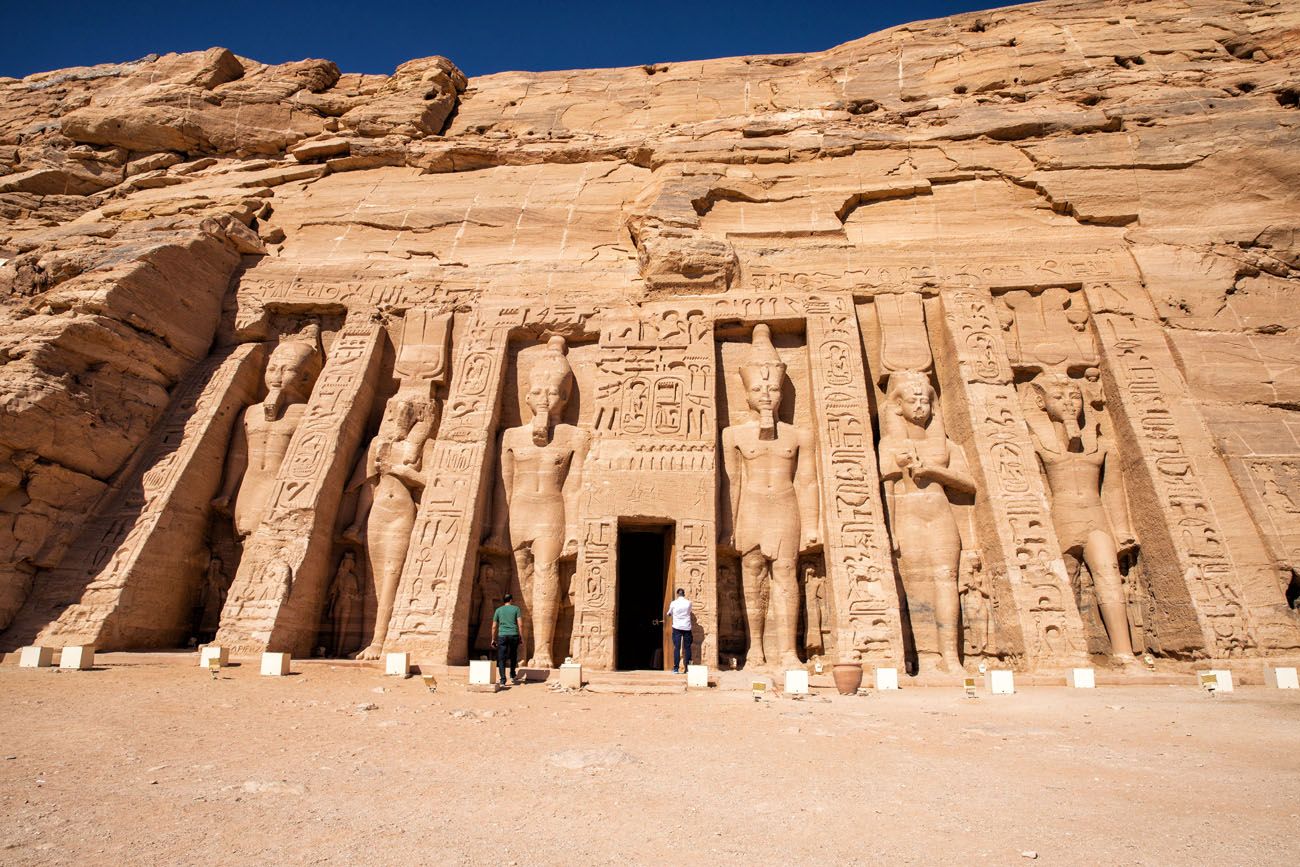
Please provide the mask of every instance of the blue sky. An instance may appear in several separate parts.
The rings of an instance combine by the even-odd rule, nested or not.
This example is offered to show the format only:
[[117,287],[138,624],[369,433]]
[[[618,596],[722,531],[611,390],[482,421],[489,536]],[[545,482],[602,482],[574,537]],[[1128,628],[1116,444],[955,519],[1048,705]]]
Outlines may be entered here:
[[444,0],[440,2],[265,2],[175,0],[163,3],[0,0],[0,76],[19,76],[62,67],[131,60],[152,53],[199,50],[218,45],[263,62],[274,63],[316,57],[334,60],[344,72],[388,73],[403,60],[436,54],[447,55],[471,76],[506,70],[545,70],[634,65],[747,54],[785,53],[820,50],[897,24],[1005,4],[976,0],[915,0],[911,2],[771,2],[767,0],[724,2],[661,0],[582,2]]

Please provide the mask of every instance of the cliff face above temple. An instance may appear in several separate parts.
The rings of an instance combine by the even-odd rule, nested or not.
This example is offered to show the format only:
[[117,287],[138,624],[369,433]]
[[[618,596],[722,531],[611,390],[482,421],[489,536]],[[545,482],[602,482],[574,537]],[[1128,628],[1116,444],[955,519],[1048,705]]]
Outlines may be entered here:
[[[789,293],[837,293],[862,300],[898,293],[933,299],[947,286],[983,286],[995,294],[1087,291],[1092,316],[1116,316],[1158,338],[1193,415],[1185,419],[1220,457],[1211,486],[1225,533],[1254,538],[1249,567],[1285,589],[1300,563],[1300,241],[1300,8],[1269,1],[1044,2],[897,27],[820,52],[550,73],[502,73],[469,80],[443,56],[408,61],[388,76],[344,73],[326,59],[269,66],[219,49],[0,80],[0,629],[16,615],[43,572],[61,564],[88,513],[120,477],[195,367],[216,349],[281,336],[286,316],[399,313],[418,305],[463,313],[488,300],[556,312],[578,305],[610,311],[707,295],[778,299]],[[38,627],[78,600],[49,593],[25,621]],[[1012,342],[1034,332],[1008,312],[1002,324]]]

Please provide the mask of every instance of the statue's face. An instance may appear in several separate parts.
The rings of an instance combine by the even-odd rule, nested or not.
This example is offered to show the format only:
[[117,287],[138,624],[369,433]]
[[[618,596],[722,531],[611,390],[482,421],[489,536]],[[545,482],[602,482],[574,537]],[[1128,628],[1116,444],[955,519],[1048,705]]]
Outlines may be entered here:
[[765,410],[774,413],[778,410],[781,400],[781,382],[779,377],[771,375],[770,371],[768,377],[755,376],[749,384],[747,395],[748,403],[751,409],[761,412]]
[[311,348],[303,345],[284,344],[276,348],[268,361],[265,376],[265,384],[269,390],[305,391],[309,380],[308,361],[312,354]]
[[1058,382],[1049,383],[1043,390],[1044,408],[1051,420],[1064,423],[1068,420],[1078,421],[1082,411],[1083,403],[1081,392],[1078,386],[1070,382]]
[[381,422],[381,435],[390,439],[405,436],[414,425],[416,418],[416,408],[409,399],[391,399],[386,407],[384,416]]
[[929,422],[931,415],[931,399],[929,387],[920,383],[906,385],[898,394],[899,405],[905,418],[914,423],[923,426]]
[[546,383],[534,383],[527,393],[526,402],[535,415],[552,419],[560,414],[565,406],[566,400],[562,389],[557,385]]

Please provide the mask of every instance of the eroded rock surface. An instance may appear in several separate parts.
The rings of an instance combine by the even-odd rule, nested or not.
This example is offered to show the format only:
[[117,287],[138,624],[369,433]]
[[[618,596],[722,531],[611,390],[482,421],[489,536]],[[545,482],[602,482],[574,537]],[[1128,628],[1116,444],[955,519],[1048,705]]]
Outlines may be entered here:
[[[683,585],[697,605],[697,645],[711,664],[722,654],[775,658],[795,655],[916,667],[920,650],[1031,666],[1130,659],[1129,650],[1177,659],[1296,652],[1300,635],[1290,604],[1300,595],[1300,350],[1298,343],[1300,12],[1283,1],[1041,2],[899,27],[816,53],[467,79],[446,57],[409,60],[388,76],[346,74],[324,59],[268,66],[221,49],[0,80],[0,619],[4,643],[95,641],[108,648],[211,638],[215,607],[226,643],[307,653],[407,649],[452,661],[485,648],[490,610],[505,592],[540,600],[551,648],[526,648],[541,661],[575,655],[598,667],[655,664],[654,635],[635,641],[613,611],[633,580],[618,563],[625,533],[661,534],[650,580]],[[720,431],[749,422],[743,348],[766,325],[782,369],[778,420],[813,443],[816,497],[793,553],[739,550]],[[514,546],[499,443],[502,432],[536,430],[527,387],[555,336],[566,343],[573,392],[551,424],[591,441],[559,526],[547,528],[541,592]],[[252,539],[217,508],[230,438],[266,398],[256,383],[275,342],[319,339],[323,369],[261,479],[268,501]],[[384,406],[419,406],[418,442],[399,458]],[[1094,528],[1071,525],[1058,500],[1075,489],[1104,497]],[[402,519],[381,528],[368,501],[398,467]],[[1069,481],[1046,471],[1060,455],[1100,455],[1101,480]],[[366,572],[356,604],[336,606],[331,584],[343,560]],[[898,535],[944,527],[943,563],[927,563]],[[894,378],[933,405],[908,425]],[[1052,416],[1037,402],[1049,385],[1081,406]],[[778,582],[757,566],[743,592],[745,555],[782,565]],[[941,589],[898,598],[895,576]],[[170,580],[157,581],[158,552],[171,550]]]

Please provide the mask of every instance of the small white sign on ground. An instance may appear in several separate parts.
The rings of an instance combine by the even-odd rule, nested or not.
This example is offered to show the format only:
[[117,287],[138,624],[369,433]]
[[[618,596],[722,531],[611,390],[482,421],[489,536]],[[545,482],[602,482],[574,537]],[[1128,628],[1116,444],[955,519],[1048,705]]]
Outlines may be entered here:
[[214,660],[221,667],[227,666],[228,660],[228,648],[222,646],[212,645],[206,645],[200,649],[199,666],[204,669],[208,669]]
[[688,688],[699,688],[703,689],[708,687],[708,667],[705,665],[693,664],[687,666],[687,684]]
[[560,666],[559,673],[559,682],[562,687],[569,689],[580,689],[582,686],[582,667],[580,663],[565,663]]
[[1233,692],[1233,679],[1231,670],[1213,669],[1215,670],[1205,670],[1197,673],[1202,676],[1207,675],[1214,675],[1216,679],[1215,691],[1219,693],[1224,693]]
[[1282,689],[1300,689],[1300,678],[1295,667],[1275,667],[1265,665],[1265,682],[1268,687]]
[[94,661],[95,649],[93,645],[64,647],[61,654],[59,668],[67,670],[89,670],[93,665]]
[[25,668],[34,668],[49,667],[53,665],[53,656],[54,648],[41,646],[29,646],[21,648],[19,666]]
[[899,690],[899,685],[898,672],[896,668],[888,667],[879,667],[875,669],[875,687],[878,691],[893,690]]
[[993,669],[986,672],[986,687],[993,695],[1009,695],[1015,692],[1013,671],[1007,670]]
[[787,695],[802,694],[809,694],[809,676],[807,671],[802,669],[795,670],[789,670],[785,672],[784,691]]
[[411,654],[408,652],[390,652],[385,655],[385,676],[393,676],[408,677],[410,673],[411,663]]
[[1090,689],[1095,688],[1095,670],[1091,668],[1072,668],[1067,674],[1067,686],[1074,688],[1081,688]]
[[287,653],[277,652],[263,652],[261,659],[261,676],[285,676],[290,673],[291,655]]
[[471,660],[469,664],[469,685],[487,685],[492,683],[492,662],[489,660]]

